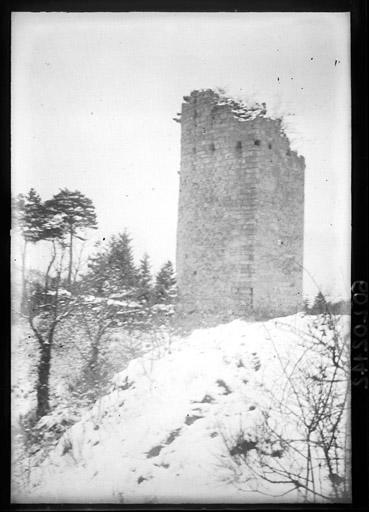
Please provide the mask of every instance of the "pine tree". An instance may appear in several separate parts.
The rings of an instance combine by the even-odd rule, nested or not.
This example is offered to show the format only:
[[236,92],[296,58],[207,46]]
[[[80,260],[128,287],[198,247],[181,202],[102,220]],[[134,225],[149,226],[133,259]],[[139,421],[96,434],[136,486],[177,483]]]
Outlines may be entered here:
[[25,241],[26,242],[36,242],[40,240],[43,228],[43,214],[41,197],[32,187],[26,195],[20,194],[16,197],[14,204],[14,220],[16,225],[20,230]]
[[27,248],[29,243],[36,243],[43,240],[49,240],[63,237],[62,230],[58,227],[52,225],[51,219],[48,211],[41,199],[40,195],[32,187],[26,195],[20,194],[17,196],[13,204],[13,218],[15,227],[19,229],[24,240],[24,245],[22,255],[22,309],[26,298],[26,262]]
[[95,256],[91,257],[88,264],[89,270],[86,279],[87,284],[93,293],[106,296],[112,293],[126,293],[132,296],[132,289],[138,285],[138,273],[135,266],[131,244],[131,239],[127,232],[125,232],[115,236],[113,235],[108,242],[106,247],[99,251]]
[[155,303],[174,303],[176,296],[176,280],[173,265],[171,261],[167,261],[161,268],[158,273],[156,277],[154,295],[155,293]]
[[138,272],[138,284],[137,299],[142,303],[149,306],[152,300],[153,293],[152,280],[150,260],[148,255],[146,252],[143,257],[140,261]]
[[67,189],[62,189],[59,193],[53,196],[53,198],[45,202],[45,207],[48,213],[48,218],[54,220],[50,227],[61,229],[69,238],[69,260],[67,281],[69,286],[71,286],[73,261],[73,246],[75,238],[83,239],[82,236],[83,231],[87,229],[96,229],[97,227],[95,208],[91,200],[78,191],[70,191]]

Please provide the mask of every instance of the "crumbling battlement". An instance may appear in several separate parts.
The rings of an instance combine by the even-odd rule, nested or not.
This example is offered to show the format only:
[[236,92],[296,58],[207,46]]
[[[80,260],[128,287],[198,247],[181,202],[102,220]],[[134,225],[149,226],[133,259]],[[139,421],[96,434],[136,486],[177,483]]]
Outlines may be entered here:
[[177,238],[177,268],[180,314],[215,315],[223,320],[235,317],[270,316],[294,313],[300,308],[302,295],[303,234],[304,210],[304,158],[290,149],[289,141],[281,127],[281,120],[268,118],[265,104],[249,107],[209,90],[192,91],[191,96],[185,96],[180,115],[175,119],[181,123],[181,161],[179,207]]

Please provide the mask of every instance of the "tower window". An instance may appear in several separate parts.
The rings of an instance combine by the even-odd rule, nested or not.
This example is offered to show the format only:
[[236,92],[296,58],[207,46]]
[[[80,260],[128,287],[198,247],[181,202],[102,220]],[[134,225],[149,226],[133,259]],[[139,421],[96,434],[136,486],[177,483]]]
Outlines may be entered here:
[[261,142],[259,139],[255,139],[257,140],[254,140],[254,145],[256,146],[260,146]]
[[236,145],[236,150],[238,151],[242,151],[242,142],[240,141],[238,141]]
[[272,149],[272,143],[269,143],[268,146],[269,149]]
[[214,143],[211,143],[209,147],[210,149],[210,151],[214,152],[215,151],[215,147]]

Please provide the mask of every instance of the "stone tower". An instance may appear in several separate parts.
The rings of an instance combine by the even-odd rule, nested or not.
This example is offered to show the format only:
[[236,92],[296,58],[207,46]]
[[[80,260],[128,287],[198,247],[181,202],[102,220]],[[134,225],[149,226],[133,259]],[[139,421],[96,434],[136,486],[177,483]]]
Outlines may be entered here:
[[281,121],[266,117],[265,105],[248,109],[241,104],[223,97],[211,90],[199,90],[184,98],[179,121],[181,125],[181,158],[179,208],[177,238],[177,272],[179,299],[178,312],[181,317],[191,315],[195,318],[225,320],[237,317],[251,318],[282,316],[300,310],[302,299],[303,232],[304,228],[304,158],[291,151],[289,142],[281,127]]

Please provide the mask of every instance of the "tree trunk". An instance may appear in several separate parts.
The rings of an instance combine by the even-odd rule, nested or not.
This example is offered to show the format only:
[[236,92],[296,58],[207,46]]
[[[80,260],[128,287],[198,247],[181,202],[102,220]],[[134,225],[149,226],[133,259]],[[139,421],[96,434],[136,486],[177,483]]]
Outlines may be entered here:
[[70,230],[70,235],[69,254],[69,259],[68,278],[67,280],[68,286],[69,289],[71,286],[72,279],[72,275],[73,255],[73,229]]
[[[49,409],[49,381],[51,362],[51,343],[45,340],[40,349],[40,358],[38,366],[37,396],[37,417],[40,418],[48,413]],[[50,342],[50,335],[48,340]]]
[[52,242],[53,248],[53,254],[46,271],[45,278],[45,293],[47,293],[49,284],[49,274],[52,267],[56,258],[56,254],[55,241]]
[[28,242],[25,239],[22,257],[22,280],[21,301],[21,310],[24,314],[27,297],[26,296],[26,255]]

